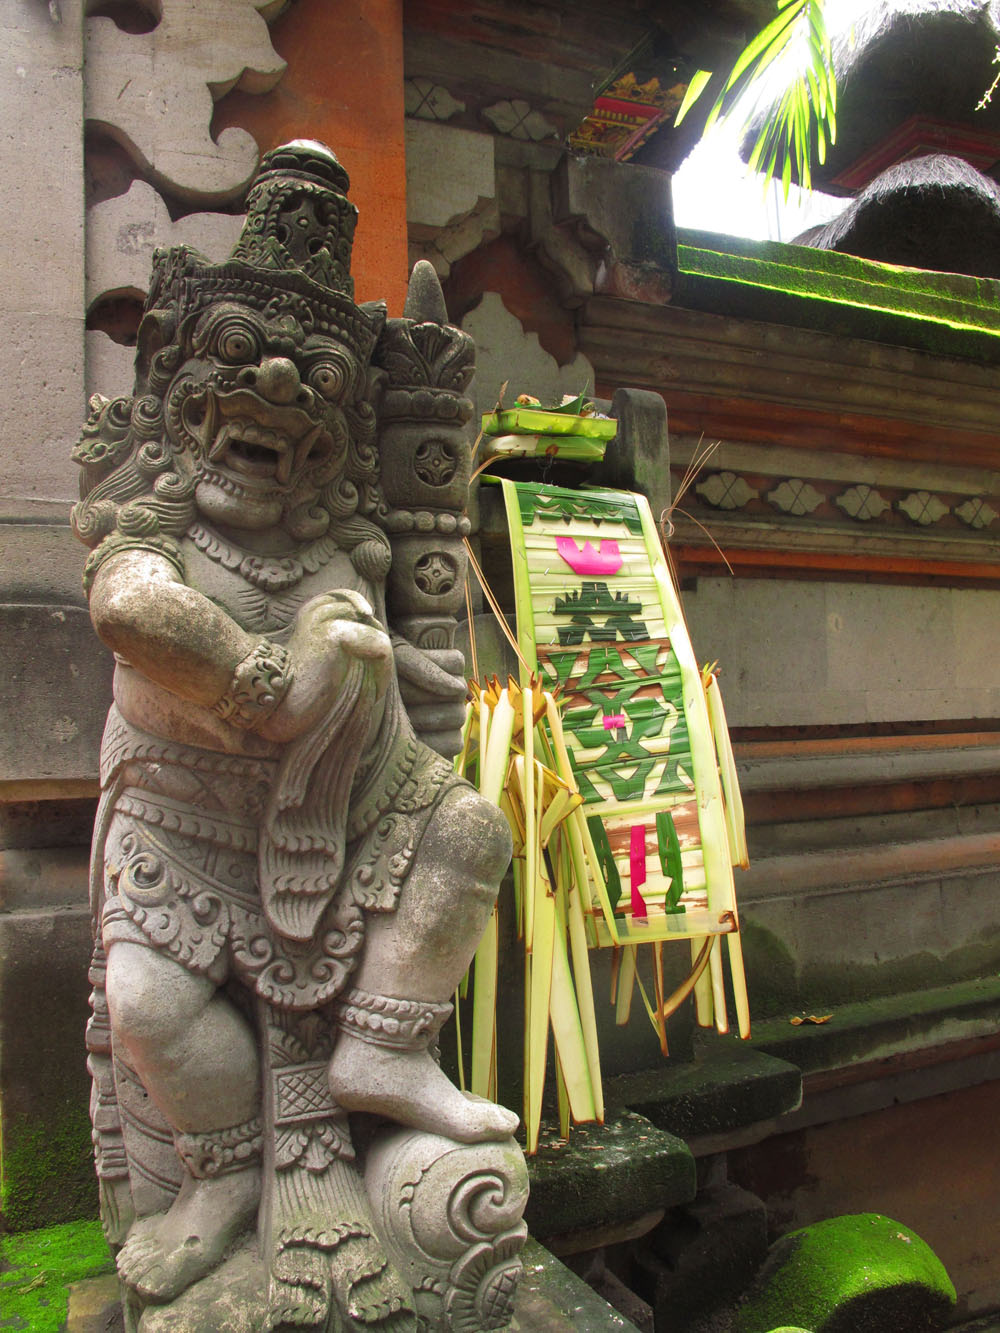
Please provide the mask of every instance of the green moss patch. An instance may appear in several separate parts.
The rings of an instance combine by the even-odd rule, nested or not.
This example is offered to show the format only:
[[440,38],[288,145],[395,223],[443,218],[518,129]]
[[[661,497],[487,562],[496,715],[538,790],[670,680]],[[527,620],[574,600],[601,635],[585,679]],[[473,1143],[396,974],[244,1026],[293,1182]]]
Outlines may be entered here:
[[113,1258],[98,1221],[71,1223],[0,1238],[0,1329],[29,1330],[33,1333],[58,1333],[66,1321],[68,1310],[68,1287],[72,1283],[113,1271]]
[[0,1178],[0,1208],[6,1230],[25,1231],[52,1224],[94,1217],[98,1208],[97,1180],[94,1172],[90,1122],[87,1107],[83,1105],[65,1110],[62,1116],[32,1121],[22,1118],[4,1122]]
[[956,1300],[955,1289],[938,1257],[911,1229],[879,1214],[861,1214],[833,1218],[789,1234],[777,1242],[736,1317],[733,1333],[767,1333],[790,1324],[817,1333],[883,1333],[889,1329],[911,1332],[942,1329]]
[[678,273],[675,300],[682,305],[839,332],[938,351],[981,356],[994,363],[1000,356],[1000,282],[990,279],[912,269],[786,243],[766,242],[684,229],[678,231]]

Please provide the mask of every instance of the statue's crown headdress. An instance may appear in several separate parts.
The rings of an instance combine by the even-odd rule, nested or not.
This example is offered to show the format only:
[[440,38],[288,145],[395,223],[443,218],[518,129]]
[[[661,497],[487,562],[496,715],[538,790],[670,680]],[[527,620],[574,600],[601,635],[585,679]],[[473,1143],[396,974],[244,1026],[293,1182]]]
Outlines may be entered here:
[[297,140],[266,153],[247,197],[247,218],[230,260],[214,265],[188,246],[156,252],[146,310],[174,306],[182,317],[226,298],[253,307],[270,316],[292,315],[309,330],[335,337],[353,347],[364,360],[369,356],[384,320],[384,309],[355,306],[350,265],[357,210],[347,197],[349,176],[332,151],[319,141]]

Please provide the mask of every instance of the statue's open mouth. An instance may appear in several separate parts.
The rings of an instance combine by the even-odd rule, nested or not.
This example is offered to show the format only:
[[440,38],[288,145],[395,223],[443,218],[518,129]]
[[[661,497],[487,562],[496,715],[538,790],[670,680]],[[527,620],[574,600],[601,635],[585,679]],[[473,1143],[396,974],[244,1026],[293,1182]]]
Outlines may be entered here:
[[225,393],[217,392],[209,386],[202,386],[186,399],[183,410],[185,425],[199,440],[209,463],[238,475],[241,480],[287,487],[300,477],[305,465],[327,458],[333,447],[333,439],[324,425],[300,407],[271,404],[250,390],[240,389]]

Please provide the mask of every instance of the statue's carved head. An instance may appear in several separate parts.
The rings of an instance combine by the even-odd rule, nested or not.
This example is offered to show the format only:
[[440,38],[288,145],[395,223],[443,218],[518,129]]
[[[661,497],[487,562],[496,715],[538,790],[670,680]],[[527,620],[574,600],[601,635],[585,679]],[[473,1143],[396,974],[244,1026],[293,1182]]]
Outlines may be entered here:
[[324,145],[301,141],[268,153],[249,196],[247,220],[231,259],[215,266],[189,247],[157,252],[137,347],[135,392],[130,399],[96,400],[74,457],[83,466],[82,499],[73,514],[78,535],[95,549],[90,567],[127,545],[151,545],[169,556],[194,517],[238,531],[281,528],[296,541],[314,540],[333,525],[366,520],[380,507],[371,356],[386,319],[383,305],[355,306],[349,269],[356,210],[346,197],[347,175]]

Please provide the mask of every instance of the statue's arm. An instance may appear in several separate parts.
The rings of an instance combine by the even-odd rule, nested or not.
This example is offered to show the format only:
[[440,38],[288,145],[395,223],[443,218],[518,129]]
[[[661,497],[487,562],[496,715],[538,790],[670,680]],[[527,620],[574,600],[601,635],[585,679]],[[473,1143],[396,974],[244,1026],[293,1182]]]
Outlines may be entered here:
[[217,605],[182,582],[172,564],[153,551],[128,551],[107,561],[96,574],[90,596],[90,612],[97,633],[103,642],[147,678],[195,704],[210,707],[220,699],[228,687],[239,664],[252,652],[257,642]]
[[[337,591],[311,599],[300,611],[286,651],[246,632],[222,608],[183,583],[172,564],[154,552],[130,551],[107,561],[98,572],[91,589],[90,610],[97,633],[106,644],[149,679],[196,705],[217,710],[227,721],[282,743],[310,729],[329,708],[343,681],[349,656],[370,662],[383,689],[391,669],[392,645],[359,593]],[[248,707],[233,709],[225,705],[246,678],[271,666],[273,694]]]

